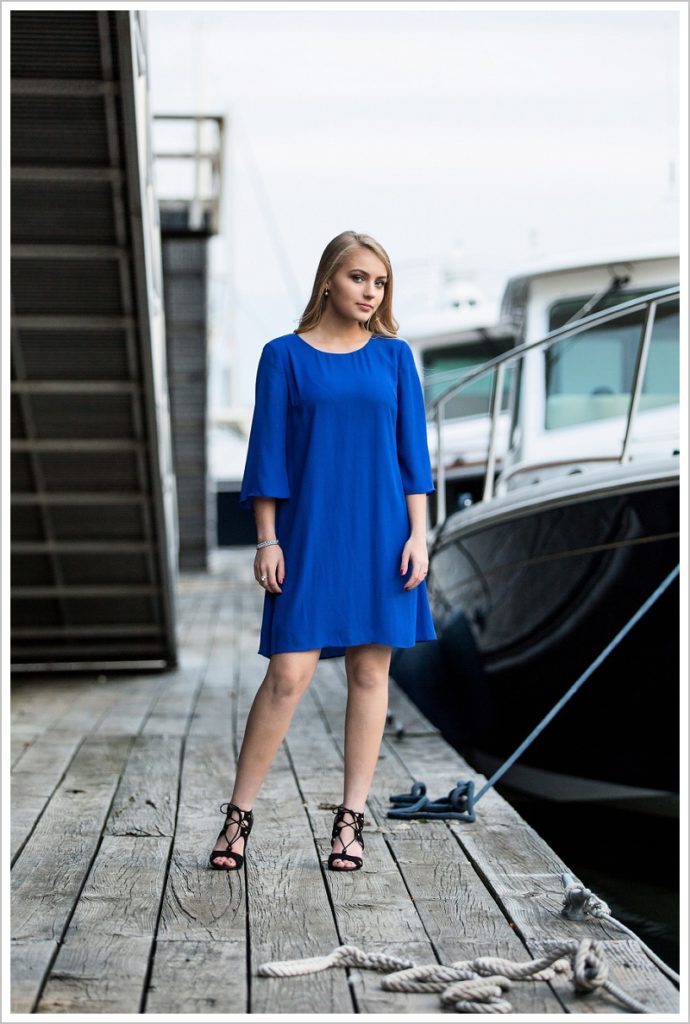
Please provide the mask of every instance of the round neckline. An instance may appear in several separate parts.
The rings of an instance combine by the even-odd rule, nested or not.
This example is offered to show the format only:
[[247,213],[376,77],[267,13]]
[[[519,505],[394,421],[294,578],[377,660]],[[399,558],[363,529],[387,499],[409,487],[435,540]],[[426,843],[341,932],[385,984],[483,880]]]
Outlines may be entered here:
[[348,352],[331,352],[317,348],[303,338],[296,332],[293,331],[294,336],[298,338],[302,343],[316,352],[330,356],[346,356],[355,354],[364,350],[376,335],[375,333],[372,333],[363,346]]

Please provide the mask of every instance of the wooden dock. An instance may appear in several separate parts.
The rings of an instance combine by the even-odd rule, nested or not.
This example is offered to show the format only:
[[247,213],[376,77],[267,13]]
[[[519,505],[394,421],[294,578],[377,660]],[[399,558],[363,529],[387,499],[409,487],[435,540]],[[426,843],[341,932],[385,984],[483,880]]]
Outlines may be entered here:
[[[395,993],[381,989],[381,972],[341,967],[298,977],[266,978],[256,972],[262,962],[325,955],[341,944],[407,957],[419,964],[449,963],[486,954],[524,961],[541,954],[552,941],[590,936],[603,941],[613,981],[656,1013],[678,1013],[678,990],[625,934],[594,921],[570,922],[561,916],[563,862],[502,797],[491,790],[477,807],[477,822],[388,820],[389,794],[405,792],[416,778],[426,781],[430,797],[445,795],[460,778],[483,782],[391,682],[390,711],[406,726],[403,738],[386,734],[368,805],[364,870],[336,873],[325,870],[334,806],[342,799],[342,740],[346,689],[343,658],[320,663],[256,803],[246,873],[208,870],[208,854],[224,821],[218,805],[228,799],[245,717],[269,663],[257,653],[262,594],[252,574],[253,547],[216,554],[211,573],[185,573],[179,583],[180,668],[165,674],[15,678],[12,699],[12,1011],[16,1013],[307,1014],[441,1014],[439,993]],[[605,991],[576,996],[571,982],[561,976],[550,982],[514,982],[508,996],[516,1013],[625,1013]]]

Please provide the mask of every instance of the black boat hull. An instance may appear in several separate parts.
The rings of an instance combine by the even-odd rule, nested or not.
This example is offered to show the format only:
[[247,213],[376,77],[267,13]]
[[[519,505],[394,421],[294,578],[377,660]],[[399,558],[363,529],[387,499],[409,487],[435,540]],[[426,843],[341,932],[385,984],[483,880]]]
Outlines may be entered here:
[[[390,673],[442,734],[477,769],[489,775],[521,742],[618,633],[679,561],[679,491],[677,474],[622,486],[591,488],[495,514],[450,517],[431,548],[428,589],[439,641],[394,652]],[[503,780],[511,787],[531,795],[562,800],[609,800],[664,814],[677,813],[679,742],[679,587],[677,578],[532,744]]]

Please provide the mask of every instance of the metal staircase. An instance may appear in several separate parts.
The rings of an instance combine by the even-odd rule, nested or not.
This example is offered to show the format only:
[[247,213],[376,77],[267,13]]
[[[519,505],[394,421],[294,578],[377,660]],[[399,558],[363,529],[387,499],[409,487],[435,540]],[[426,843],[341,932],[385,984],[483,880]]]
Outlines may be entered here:
[[16,672],[172,666],[177,662],[174,601],[178,547],[177,506],[171,446],[158,210],[152,183],[144,13],[137,11],[76,10],[11,11],[11,458],[11,609],[12,667]]

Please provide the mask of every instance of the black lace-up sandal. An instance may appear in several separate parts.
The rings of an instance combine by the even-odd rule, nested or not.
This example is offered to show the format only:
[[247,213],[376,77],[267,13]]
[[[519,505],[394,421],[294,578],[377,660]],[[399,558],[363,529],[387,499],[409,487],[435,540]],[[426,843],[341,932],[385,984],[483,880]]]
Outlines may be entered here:
[[[227,847],[225,851],[221,849],[213,850],[209,857],[211,867],[217,870],[224,870],[228,871],[237,870],[242,867],[248,839],[253,825],[253,810],[243,810],[230,801],[220,805],[220,811],[227,814],[225,823],[218,835],[217,842],[223,835],[227,842]],[[244,838],[244,853],[232,852],[231,848],[234,842],[240,838]],[[225,864],[220,864],[216,862],[218,858],[233,858],[235,863],[229,866]],[[227,835],[227,830],[231,824],[235,826],[235,831],[231,838]],[[238,812],[239,818],[233,816],[234,811]]]
[[[348,846],[357,841],[364,850],[362,830],[364,823],[364,813],[355,811],[341,804],[333,813],[337,815],[333,827],[331,838],[331,843],[340,838],[344,849],[338,853],[332,852],[328,859],[328,869],[339,871],[351,871],[359,869],[364,865],[362,857],[355,855],[351,855],[346,852]],[[348,843],[343,843],[340,834],[344,828],[352,828],[354,834]],[[349,861],[355,865],[353,868],[333,865],[336,860]],[[353,818],[354,822],[346,821],[344,816],[348,812]]]

